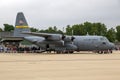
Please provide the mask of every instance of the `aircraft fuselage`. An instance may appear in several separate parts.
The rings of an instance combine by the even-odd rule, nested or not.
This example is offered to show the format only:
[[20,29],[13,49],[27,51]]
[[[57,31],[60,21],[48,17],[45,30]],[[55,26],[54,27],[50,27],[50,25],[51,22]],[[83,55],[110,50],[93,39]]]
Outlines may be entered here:
[[44,38],[40,37],[36,37],[32,36],[34,37],[28,36],[30,37],[25,37],[25,39],[41,47],[41,48],[45,48],[43,49],[48,48],[54,50],[67,50],[65,49],[70,50],[85,51],[97,51],[108,50],[112,50],[114,48],[114,44],[110,42],[109,42],[107,38],[102,36],[73,36],[76,38],[72,41],[74,42],[65,42],[62,40],[57,41],[45,40]]

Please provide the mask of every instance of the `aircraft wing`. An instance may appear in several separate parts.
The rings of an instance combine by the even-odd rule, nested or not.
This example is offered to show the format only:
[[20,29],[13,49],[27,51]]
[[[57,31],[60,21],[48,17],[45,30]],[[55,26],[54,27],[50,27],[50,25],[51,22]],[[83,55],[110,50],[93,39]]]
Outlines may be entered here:
[[35,36],[46,37],[44,38],[49,37],[51,36],[51,35],[47,33],[43,33],[33,32],[22,32],[22,34],[26,34]]
[[43,37],[47,40],[49,40],[56,41],[61,40],[62,36],[61,34],[56,34],[44,33],[32,32],[22,32],[22,34],[26,34],[36,36]]

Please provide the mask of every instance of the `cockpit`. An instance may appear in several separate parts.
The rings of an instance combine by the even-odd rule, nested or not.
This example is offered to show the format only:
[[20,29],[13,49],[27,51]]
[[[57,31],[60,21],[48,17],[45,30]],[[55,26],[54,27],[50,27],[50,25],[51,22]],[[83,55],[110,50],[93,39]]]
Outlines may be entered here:
[[109,42],[107,38],[105,37],[101,37],[100,40],[102,41]]
[[100,37],[100,42],[101,40],[102,44],[108,46],[109,48],[109,49],[113,50],[111,49],[115,49],[115,45],[113,43],[109,42],[109,40],[105,37],[101,36],[103,37]]
[[100,36],[100,41],[101,41],[103,45],[108,45],[106,44],[110,42],[109,41],[106,37],[102,36],[101,38]]

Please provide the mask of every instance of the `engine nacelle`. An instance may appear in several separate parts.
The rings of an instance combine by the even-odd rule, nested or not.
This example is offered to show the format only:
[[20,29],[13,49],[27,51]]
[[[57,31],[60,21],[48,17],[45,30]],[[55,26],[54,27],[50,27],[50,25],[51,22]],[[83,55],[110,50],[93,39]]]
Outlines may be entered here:
[[63,40],[55,41],[47,41],[45,40],[37,43],[42,44],[47,44],[54,45],[52,44],[60,46],[64,46],[64,41]]
[[66,44],[65,46],[67,50],[77,50],[77,46],[72,44]]
[[64,41],[67,42],[71,42],[76,38],[72,36],[73,37],[70,36],[68,36],[64,38]]
[[60,35],[52,35],[48,37],[45,38],[47,39],[45,40],[56,41],[62,40],[62,36]]

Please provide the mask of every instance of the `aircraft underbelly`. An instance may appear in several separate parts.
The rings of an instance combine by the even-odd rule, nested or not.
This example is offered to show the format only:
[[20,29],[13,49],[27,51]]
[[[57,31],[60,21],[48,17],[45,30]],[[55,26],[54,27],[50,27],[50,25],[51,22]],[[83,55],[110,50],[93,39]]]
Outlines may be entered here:
[[[64,44],[60,42],[61,43],[56,42],[52,42],[44,41],[42,42],[36,43],[38,46],[44,49],[50,48],[48,49],[53,50],[59,51],[70,50],[76,50],[77,48],[78,47],[72,44],[66,44],[62,45]],[[49,47],[48,48],[48,46],[49,46]]]
[[109,46],[102,44],[100,44],[98,49],[101,50],[108,50],[109,48]]

